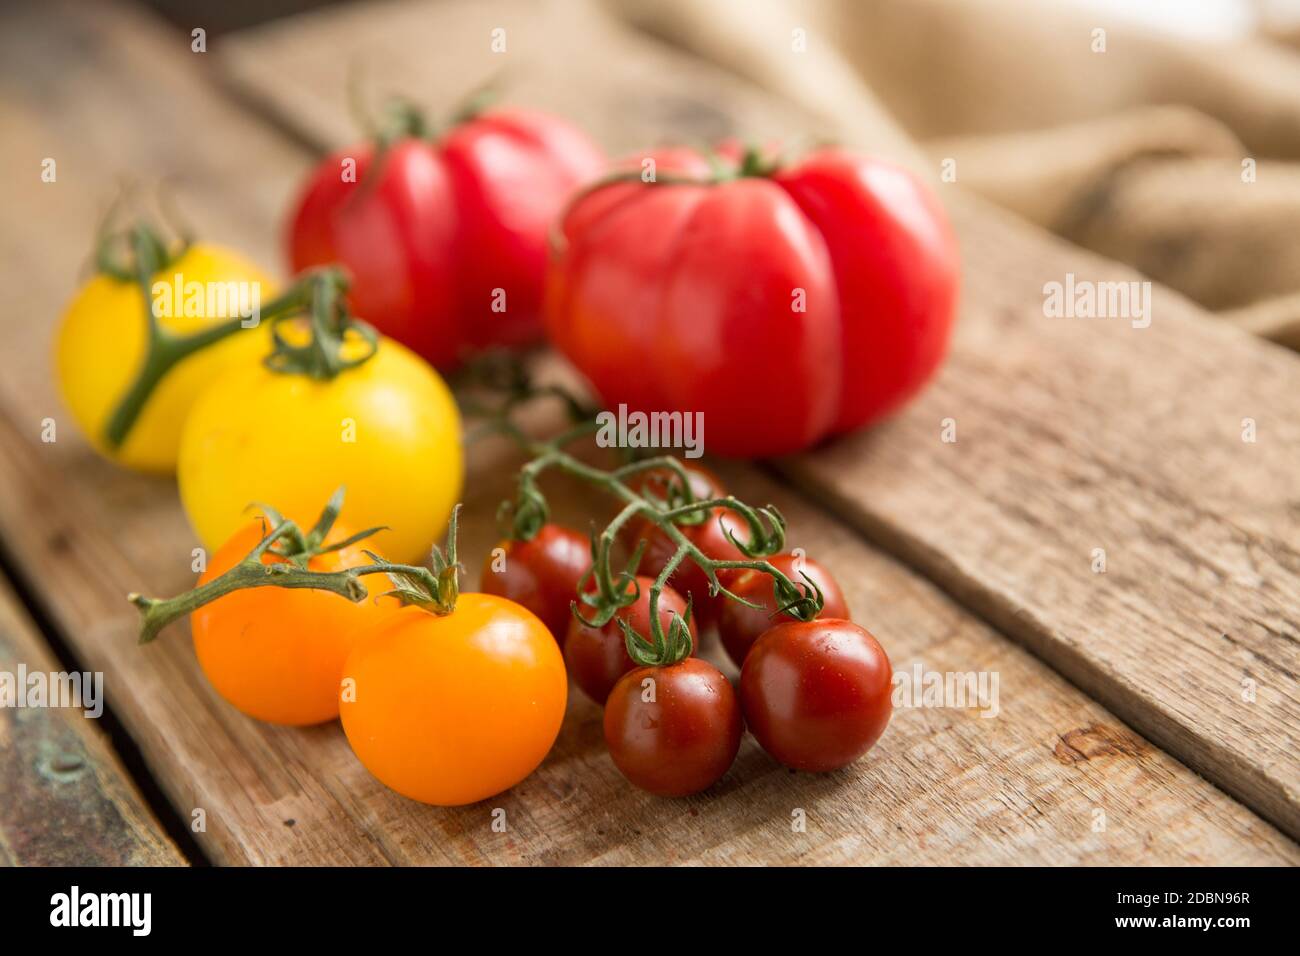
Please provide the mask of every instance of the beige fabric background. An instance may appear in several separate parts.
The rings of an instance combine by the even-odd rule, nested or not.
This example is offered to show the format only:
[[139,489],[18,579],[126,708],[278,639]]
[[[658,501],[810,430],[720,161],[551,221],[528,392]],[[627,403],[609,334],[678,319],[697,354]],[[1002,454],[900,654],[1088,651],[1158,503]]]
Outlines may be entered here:
[[[1295,30],[1216,44],[1159,35],[1129,21],[1046,0],[602,0],[611,12],[642,30],[729,68],[817,116],[832,139],[894,155],[937,176],[944,159],[953,159],[958,183],[1089,249],[1125,262],[1249,330],[1300,350],[1300,47]],[[807,53],[791,50],[795,29],[807,31]],[[1094,52],[1097,27],[1105,30],[1105,52]],[[1253,162],[1254,182],[1243,177],[1247,159]]]

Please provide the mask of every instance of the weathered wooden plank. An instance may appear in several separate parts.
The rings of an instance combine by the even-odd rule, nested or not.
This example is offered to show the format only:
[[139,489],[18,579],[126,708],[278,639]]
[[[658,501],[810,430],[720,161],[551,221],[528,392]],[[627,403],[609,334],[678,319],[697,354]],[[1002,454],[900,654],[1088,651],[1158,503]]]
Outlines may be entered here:
[[[279,21],[226,38],[217,54],[224,79],[253,106],[314,149],[336,148],[359,140],[358,124],[349,109],[350,84],[358,83],[367,101],[377,106],[385,95],[400,94],[427,108],[434,122],[445,120],[471,91],[489,83],[511,104],[558,112],[592,133],[614,156],[660,142],[692,142],[704,147],[730,135],[762,140],[807,127],[808,119],[792,107],[760,96],[741,80],[663,45],[632,40],[588,0],[488,0],[414,1],[382,4],[353,4]],[[503,36],[503,53],[492,45]],[[336,51],[345,48],[349,54],[341,61]]]
[[[287,735],[240,720],[205,686],[183,633],[147,652],[134,648],[134,611],[121,601],[127,589],[170,592],[187,585],[193,536],[179,508],[173,483],[124,473],[91,455],[57,401],[49,360],[55,317],[74,286],[95,224],[126,175],[147,186],[168,176],[181,208],[209,237],[244,249],[268,266],[277,262],[275,217],[304,165],[301,151],[211,92],[203,55],[190,52],[189,40],[127,4],[5,6],[0,21],[0,121],[13,148],[0,151],[4,198],[4,270],[13,283],[13,307],[4,311],[5,353],[0,395],[5,430],[1,534],[9,551],[40,572],[24,580],[89,668],[105,671],[110,705],[129,729],[162,788],[184,820],[202,809],[206,831],[194,834],[210,857],[220,861],[384,862],[380,848],[348,822],[346,806],[325,792],[322,782],[353,766],[345,741],[333,733],[312,749],[312,735]],[[58,422],[57,442],[39,443],[39,422],[48,415]],[[41,159],[57,160],[58,182],[40,182]],[[303,745],[312,752],[313,768],[304,766]]]
[[[1154,286],[1150,327],[1135,327],[1130,319],[1046,318],[1042,306],[1047,282],[1138,280],[1137,274],[1063,244],[1042,242],[986,207],[956,203],[966,261],[963,321],[951,359],[936,386],[896,421],[781,465],[782,470],[894,554],[903,557],[1003,631],[1016,638],[1142,732],[1291,833],[1300,833],[1300,554],[1300,505],[1295,496],[1300,464],[1300,359],[1282,349],[1211,321],[1171,291]],[[957,441],[943,440],[950,419]]]
[[[49,317],[66,291],[76,255],[65,239],[90,224],[86,210],[103,185],[101,170],[130,157],[138,176],[181,167],[223,142],[238,144],[241,165],[210,169],[184,184],[185,205],[198,222],[227,222],[230,237],[251,248],[272,231],[276,206],[253,204],[232,215],[243,189],[258,193],[302,168],[302,158],[213,95],[184,53],[164,49],[170,38],[125,8],[61,8],[49,19],[6,10],[3,35],[43,43],[49,64],[28,63],[46,97],[68,102],[69,110],[42,122],[5,79],[0,109],[33,136],[32,156],[46,146],[86,170],[47,194],[25,177],[31,156],[19,155],[0,182],[5,217],[33,217],[32,250],[0,267],[24,281],[26,308],[0,318],[13,351],[6,353],[0,405],[0,539],[40,573],[25,581],[91,667],[107,671],[110,698],[178,810],[205,809],[207,830],[196,835],[206,851],[222,862],[1016,862],[1294,862],[1298,848],[1269,825],[1118,724],[1116,719],[926,584],[790,493],[742,467],[728,475],[742,494],[772,498],[789,513],[798,543],[827,560],[844,579],[850,601],[904,667],[918,661],[935,671],[997,670],[1005,690],[996,720],[957,709],[903,710],[870,760],[825,778],[788,774],[747,741],[734,771],[714,793],[680,802],[657,801],[625,785],[604,753],[596,707],[575,698],[556,749],[538,773],[499,800],[453,811],[418,806],[383,789],[353,760],[337,725],[302,731],[261,726],[232,711],[205,686],[181,633],[145,650],[134,647],[127,589],[168,592],[188,584],[190,538],[168,484],[125,474],[97,462],[68,428],[53,445],[38,442],[39,420],[57,406],[43,363],[51,328],[23,316]],[[491,544],[492,504],[509,489],[510,467],[497,445],[476,449],[463,548],[470,563]],[[93,79],[62,71],[51,47],[71,46],[98,64]],[[154,96],[185,103],[184,123],[166,131],[153,127]],[[586,495],[556,489],[562,512],[590,509]],[[85,126],[111,125],[118,131],[87,147]],[[490,829],[493,806],[505,807],[510,828],[503,835]],[[790,828],[796,808],[807,812],[807,833]],[[121,106],[125,83],[139,84],[138,99]],[[161,135],[155,156],[134,141]],[[62,238],[46,225],[63,221]]]
[[[50,676],[64,671],[17,600],[7,580],[0,576],[0,671],[22,697],[0,705],[0,865],[153,866],[184,865],[185,859],[146,806],[107,739],[83,709],[54,708],[47,689],[40,707],[29,693],[32,674],[48,689]],[[84,700],[91,703],[98,699],[94,694]]]

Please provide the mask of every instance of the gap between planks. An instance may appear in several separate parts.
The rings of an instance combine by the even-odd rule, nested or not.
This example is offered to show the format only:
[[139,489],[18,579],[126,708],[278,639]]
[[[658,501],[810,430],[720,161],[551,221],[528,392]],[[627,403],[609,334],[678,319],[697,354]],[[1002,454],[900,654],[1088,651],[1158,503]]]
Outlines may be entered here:
[[[185,859],[148,807],[104,732],[81,708],[55,708],[47,697],[45,706],[28,708],[0,707],[0,865],[29,866],[184,866]],[[5,577],[0,574],[0,670],[17,680],[20,666],[26,667],[26,675],[63,673],[68,669],[51,653]]]

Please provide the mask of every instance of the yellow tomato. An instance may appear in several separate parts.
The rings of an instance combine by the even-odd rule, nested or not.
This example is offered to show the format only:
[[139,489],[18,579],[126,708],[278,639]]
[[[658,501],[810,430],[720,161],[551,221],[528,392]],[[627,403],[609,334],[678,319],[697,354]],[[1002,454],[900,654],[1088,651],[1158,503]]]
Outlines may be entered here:
[[432,542],[442,533],[461,490],[463,471],[459,414],[448,387],[427,363],[394,341],[382,337],[372,358],[327,380],[273,371],[261,365],[236,370],[211,384],[196,403],[182,433],[178,477],[181,498],[192,527],[209,549],[219,546],[247,521],[247,507],[254,502],[271,503],[285,515],[311,515],[342,485],[347,491],[340,522],[353,529],[389,526],[371,539],[376,549],[399,563],[423,561]]
[[[138,284],[101,274],[86,282],[66,310],[56,338],[55,362],[61,394],[75,421],[98,452],[133,469],[165,473],[175,472],[182,424],[200,392],[229,368],[254,364],[271,349],[266,329],[244,330],[181,360],[161,379],[120,447],[111,449],[104,435],[107,422],[136,377],[145,359],[148,337],[144,302]],[[156,298],[160,327],[178,335],[187,335],[241,314],[238,298],[227,298],[225,307],[208,312],[208,290],[213,290],[212,304],[223,304],[215,295],[229,289],[228,283],[244,283],[250,295],[255,288],[262,304],[274,295],[272,281],[254,265],[235,253],[214,245],[196,244],[152,278],[160,293]],[[182,297],[162,294],[162,285],[172,294],[179,276]]]

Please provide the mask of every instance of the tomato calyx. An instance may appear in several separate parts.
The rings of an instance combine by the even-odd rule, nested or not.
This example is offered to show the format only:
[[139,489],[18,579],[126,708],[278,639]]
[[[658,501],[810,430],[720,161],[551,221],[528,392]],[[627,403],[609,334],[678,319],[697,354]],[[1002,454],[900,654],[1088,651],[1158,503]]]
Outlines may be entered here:
[[331,497],[312,528],[304,532],[293,522],[287,520],[273,507],[259,502],[255,507],[262,512],[264,533],[268,519],[273,527],[281,529],[280,535],[266,548],[266,552],[285,559],[300,568],[306,569],[311,559],[322,554],[341,550],[365,539],[380,531],[389,530],[384,526],[376,526],[356,533],[326,546],[325,541],[338,517],[344,500],[345,489],[340,487]]
[[659,597],[665,584],[665,580],[657,580],[650,590],[651,624],[649,640],[641,636],[624,617],[616,617],[615,621],[623,633],[627,651],[632,660],[640,666],[671,666],[691,656],[694,643],[689,629],[693,611],[692,597],[688,595],[685,614],[673,614],[666,634],[663,630],[657,612]]
[[382,108],[383,118],[377,128],[376,142],[381,151],[404,139],[410,138],[429,140],[432,136],[432,129],[422,110],[411,101],[403,97],[391,97]]
[[[379,346],[379,334],[373,327],[350,314],[344,297],[347,287],[347,279],[340,269],[324,269],[305,274],[299,285],[306,284],[304,308],[307,320],[296,319],[294,311],[281,313],[272,319],[273,350],[263,361],[268,370],[281,374],[297,374],[323,381],[331,380],[344,371],[360,366],[373,357]],[[289,341],[283,330],[287,320],[291,320],[296,340],[306,334],[305,341]],[[358,350],[353,347],[356,342],[363,347]]]
[[180,247],[169,247],[147,223],[137,223],[124,235],[132,250],[129,266],[112,251],[112,243],[122,241],[122,237],[101,237],[97,258],[100,270],[113,277],[135,282],[140,290],[147,336],[144,362],[132,383],[122,396],[105,423],[104,438],[109,448],[118,449],[126,439],[154,390],[175,365],[191,355],[245,329],[255,328],[262,320],[275,322],[310,305],[322,289],[346,282],[339,269],[310,270],[281,295],[255,311],[251,310],[187,335],[178,335],[164,328],[156,311],[153,291],[154,277],[174,264],[188,248],[188,240],[182,240]]
[[[150,643],[172,622],[223,596],[242,589],[269,586],[330,591],[358,604],[369,595],[361,577],[382,572],[392,579],[398,589],[392,594],[407,603],[416,603],[441,615],[452,611],[457,593],[454,547],[448,548],[449,565],[444,561],[436,576],[426,568],[387,562],[370,551],[365,552],[373,563],[336,571],[312,571],[307,566],[312,557],[353,545],[382,528],[371,528],[330,544],[324,542],[342,506],[344,489],[337,490],[310,531],[303,532],[293,520],[283,518],[276,510],[260,506],[274,525],[247,555],[223,574],[173,598],[155,599],[133,592],[126,597],[141,613],[140,645]],[[279,559],[268,563],[262,559],[269,554]],[[442,555],[435,548],[435,563]],[[453,511],[452,526],[454,537],[455,515]]]
[[[435,544],[432,550],[432,573],[423,567],[393,566],[385,571],[394,587],[381,596],[396,598],[404,604],[416,606],[436,615],[443,616],[453,613],[459,593],[459,574],[462,569],[457,559],[456,548],[459,515],[462,505],[457,503],[451,512],[445,550]],[[367,556],[378,565],[385,564],[379,555],[366,550]]]
[[143,219],[123,230],[111,233],[105,225],[96,239],[95,262],[97,272],[123,282],[135,282],[144,269],[149,277],[166,268],[183,256],[191,244],[189,237],[182,235],[170,245],[149,222]]
[[379,120],[375,119],[362,91],[359,76],[354,73],[349,82],[349,105],[353,120],[369,139],[373,139],[379,155],[396,143],[406,139],[415,139],[431,142],[440,135],[462,124],[473,121],[500,98],[502,74],[498,71],[478,86],[470,89],[453,107],[446,122],[440,125],[430,122],[422,107],[405,96],[397,94],[387,96],[379,108]]
[[706,155],[706,159],[712,168],[714,173],[712,183],[716,184],[746,178],[770,178],[782,167],[781,158],[766,155],[762,148],[753,144],[748,144],[741,155],[739,163],[729,163],[716,153],[711,152]]

